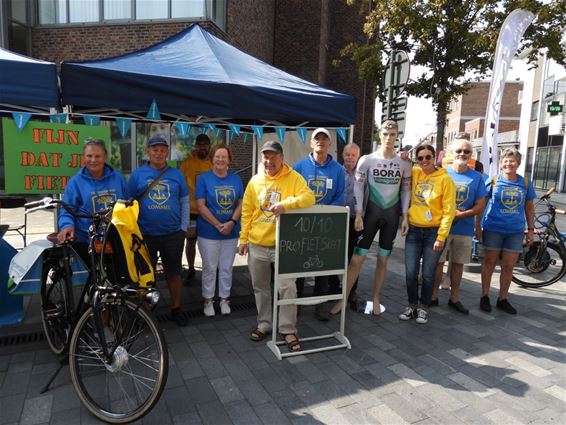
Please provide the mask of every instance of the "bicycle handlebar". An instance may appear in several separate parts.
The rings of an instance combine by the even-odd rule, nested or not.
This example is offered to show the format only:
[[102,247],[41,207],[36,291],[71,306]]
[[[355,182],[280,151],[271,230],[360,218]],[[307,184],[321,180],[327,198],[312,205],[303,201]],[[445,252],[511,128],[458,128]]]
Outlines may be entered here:
[[[46,197],[41,200],[28,203],[24,205],[25,209],[26,209],[25,214],[31,213],[41,209],[46,209],[55,207],[56,205],[60,205],[70,214],[76,218],[82,218],[93,219],[104,216],[113,210],[115,203],[116,202],[112,202],[109,207],[95,212],[93,214],[79,213],[75,211],[72,207],[61,200],[50,198],[52,197]],[[127,203],[133,202],[133,200],[128,200]]]

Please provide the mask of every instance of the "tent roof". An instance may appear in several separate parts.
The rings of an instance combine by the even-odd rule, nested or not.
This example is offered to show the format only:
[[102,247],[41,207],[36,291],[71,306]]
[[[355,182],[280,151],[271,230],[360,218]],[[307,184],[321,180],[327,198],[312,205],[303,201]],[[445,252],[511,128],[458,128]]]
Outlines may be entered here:
[[56,67],[54,63],[47,62],[14,53],[10,51],[0,48],[0,104],[46,107],[54,107],[58,106],[58,98],[57,75]]
[[147,111],[154,98],[161,113],[211,117],[227,121],[244,123],[262,121],[292,125],[307,123],[339,126],[348,125],[355,122],[355,99],[351,96],[334,91],[299,78],[263,62],[225,42],[195,24],[170,38],[147,48],[121,56],[96,61],[76,62],[62,62],[62,95],[64,104],[73,105],[75,109],[98,108],[124,111]]

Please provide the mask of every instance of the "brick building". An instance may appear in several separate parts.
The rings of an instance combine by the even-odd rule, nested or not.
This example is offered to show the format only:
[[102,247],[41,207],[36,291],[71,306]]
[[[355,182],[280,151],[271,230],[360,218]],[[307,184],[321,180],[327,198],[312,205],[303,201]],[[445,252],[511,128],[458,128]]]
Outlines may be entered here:
[[[343,0],[203,0],[190,2],[159,1],[150,6],[140,0],[97,0],[86,4],[73,0],[23,0],[16,2],[0,2],[0,45],[11,50],[53,62],[90,60],[122,55],[157,43],[197,22],[217,36],[266,62],[305,79],[354,96],[358,102],[354,136],[354,141],[362,145],[365,151],[369,150],[373,118],[374,99],[373,84],[360,80],[354,61],[343,59],[338,67],[332,62],[340,58],[340,50],[352,41],[364,41],[362,30],[364,18],[357,7],[349,7]],[[236,154],[234,168],[243,169],[250,165],[251,144],[237,139],[233,141]],[[133,157],[139,153],[139,135],[144,131],[136,125],[130,134]],[[113,139],[113,143],[120,144],[120,150],[124,153],[129,149],[123,142]],[[249,171],[241,175],[247,180]]]

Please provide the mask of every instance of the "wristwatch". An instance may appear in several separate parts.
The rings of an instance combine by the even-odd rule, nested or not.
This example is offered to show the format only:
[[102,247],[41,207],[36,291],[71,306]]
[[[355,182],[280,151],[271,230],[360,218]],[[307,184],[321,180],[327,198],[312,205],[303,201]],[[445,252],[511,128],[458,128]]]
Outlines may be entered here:
[[235,219],[234,219],[232,218],[228,221],[232,221],[236,226],[237,222]]

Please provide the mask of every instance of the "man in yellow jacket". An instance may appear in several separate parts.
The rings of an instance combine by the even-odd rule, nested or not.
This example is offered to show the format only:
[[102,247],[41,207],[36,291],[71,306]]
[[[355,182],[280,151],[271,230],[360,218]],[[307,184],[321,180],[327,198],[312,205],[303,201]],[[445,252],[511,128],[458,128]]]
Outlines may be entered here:
[[[248,183],[243,197],[240,240],[238,250],[239,255],[248,254],[248,265],[252,281],[258,315],[258,326],[251,332],[250,339],[254,341],[262,341],[272,329],[272,301],[270,281],[271,277],[271,265],[275,260],[275,246],[276,218],[288,209],[309,207],[315,204],[315,197],[300,174],[293,170],[284,162],[283,149],[280,143],[273,141],[266,141],[261,150],[262,163],[258,172]],[[289,350],[297,352],[301,349],[297,335],[296,326],[297,305],[286,305],[279,308],[279,331],[284,338]],[[296,287],[294,279],[284,279],[279,282],[279,296],[283,299],[296,298]]]

